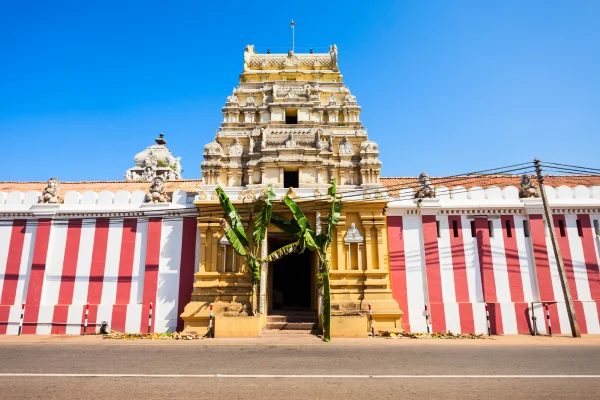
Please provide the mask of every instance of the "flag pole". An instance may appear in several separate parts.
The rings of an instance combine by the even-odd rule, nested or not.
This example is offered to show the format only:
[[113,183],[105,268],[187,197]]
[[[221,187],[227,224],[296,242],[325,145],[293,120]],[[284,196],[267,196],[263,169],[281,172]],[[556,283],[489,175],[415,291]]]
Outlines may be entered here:
[[294,28],[295,24],[293,18],[291,22],[292,38],[292,52],[294,52]]

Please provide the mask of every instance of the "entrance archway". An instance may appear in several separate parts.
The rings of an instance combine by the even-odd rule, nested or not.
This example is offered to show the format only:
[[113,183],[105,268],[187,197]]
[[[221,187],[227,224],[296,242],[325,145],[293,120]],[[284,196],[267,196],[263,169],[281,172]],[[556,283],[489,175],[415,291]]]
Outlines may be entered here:
[[[294,254],[288,255],[277,261],[269,264],[269,284],[268,288],[269,300],[268,312],[281,312],[303,310],[312,310],[313,282],[312,276],[313,274],[312,262],[314,257],[311,251],[306,250],[301,254]],[[294,241],[292,238],[284,234],[271,234],[268,239],[268,249],[269,253]]]

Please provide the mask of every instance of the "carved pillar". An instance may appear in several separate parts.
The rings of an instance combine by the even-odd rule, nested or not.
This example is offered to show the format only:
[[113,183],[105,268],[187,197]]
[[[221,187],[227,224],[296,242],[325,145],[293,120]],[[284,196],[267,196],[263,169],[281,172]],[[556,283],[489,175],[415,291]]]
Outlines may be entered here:
[[248,185],[252,185],[253,183],[253,170],[251,169],[247,169],[248,179]]
[[260,167],[261,175],[261,182],[262,184],[266,183],[266,167]]
[[207,232],[209,225],[208,223],[198,223],[198,227],[200,231],[200,247],[199,252],[200,250],[199,272],[206,272],[207,254],[208,249],[207,236]]
[[362,219],[362,224],[365,234],[365,241],[366,263],[366,270],[373,269],[372,245],[372,230],[373,224],[372,217],[368,215],[368,219]]
[[386,247],[384,243],[384,233],[383,231],[385,227],[385,222],[384,217],[377,217],[374,222],[374,227],[376,228],[377,238],[377,246],[378,264],[377,269],[385,269],[385,249]]
[[321,166],[317,166],[316,169],[316,183],[319,184],[321,183],[321,172],[322,168]]
[[212,243],[210,244],[211,248],[211,259],[210,272],[214,272],[218,271],[218,254],[219,246],[218,242],[219,238],[219,225],[211,222]]
[[344,245],[344,240],[343,240],[345,233],[345,213],[340,216],[339,222],[335,229],[337,234],[337,270],[345,270],[350,266],[346,266],[344,251],[345,246]]
[[282,167],[280,167],[279,172],[279,183],[283,185],[284,181],[284,168]]

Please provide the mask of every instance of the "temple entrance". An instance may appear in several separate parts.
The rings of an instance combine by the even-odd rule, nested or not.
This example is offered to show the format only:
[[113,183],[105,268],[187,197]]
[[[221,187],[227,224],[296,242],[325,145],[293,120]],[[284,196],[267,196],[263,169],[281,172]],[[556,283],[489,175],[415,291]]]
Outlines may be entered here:
[[[311,310],[312,280],[312,263],[313,255],[311,251],[307,250],[301,254],[291,254],[275,262],[269,264],[269,312],[281,312],[303,310]],[[284,234],[269,235],[268,241],[269,245],[269,253],[294,241],[292,238]]]

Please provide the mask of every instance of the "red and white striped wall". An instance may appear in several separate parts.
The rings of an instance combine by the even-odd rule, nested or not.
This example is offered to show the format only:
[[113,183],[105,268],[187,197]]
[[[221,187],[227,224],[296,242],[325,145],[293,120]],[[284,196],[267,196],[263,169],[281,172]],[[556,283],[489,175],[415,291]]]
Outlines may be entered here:
[[[424,307],[429,305],[431,329],[435,332],[487,333],[485,303],[489,307],[491,332],[498,334],[531,333],[533,316],[537,317],[537,327],[540,332],[546,332],[546,320],[541,302],[549,303],[553,333],[571,333],[556,264],[549,237],[545,231],[542,214],[519,214],[477,218],[451,214],[423,215],[413,212],[391,212],[387,215],[390,264],[393,295],[404,312],[404,330],[423,333],[427,328]],[[554,219],[578,319],[582,333],[600,333],[600,297],[599,238],[593,230],[593,219],[600,220],[600,215],[580,214],[557,214]],[[529,220],[530,236],[526,237],[523,220]],[[558,222],[561,218],[565,226],[561,235]],[[471,228],[471,221],[475,223],[473,236]],[[488,223],[493,224],[491,236]]]
[[198,254],[196,217],[159,216],[122,218],[41,218],[0,220],[0,334],[17,334],[22,304],[25,304],[23,334],[80,334],[83,330],[85,307],[89,304],[89,331],[95,331],[102,321],[107,321],[112,330],[131,332],[146,332],[148,328],[148,315],[151,302],[154,310],[151,328],[155,333],[183,329],[179,316],[191,295],[195,269],[198,264]]

